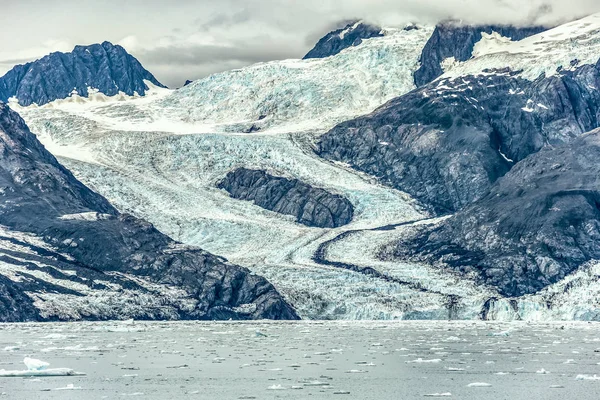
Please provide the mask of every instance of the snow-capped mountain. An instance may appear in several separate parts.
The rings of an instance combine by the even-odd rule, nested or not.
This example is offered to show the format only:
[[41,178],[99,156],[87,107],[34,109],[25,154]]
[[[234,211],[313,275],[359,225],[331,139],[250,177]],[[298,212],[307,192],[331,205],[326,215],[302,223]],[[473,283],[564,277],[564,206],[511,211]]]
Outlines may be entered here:
[[33,104],[42,105],[58,99],[68,98],[73,92],[84,97],[97,91],[111,97],[121,92],[130,96],[136,95],[144,96],[149,87],[148,82],[152,85],[159,87],[164,87],[152,74],[143,68],[139,61],[125,51],[123,47],[106,42],[101,43],[88,46],[76,46],[71,53],[55,52],[36,61],[15,67],[0,78],[0,101],[6,102],[10,99],[18,100],[19,104],[26,106]]
[[217,74],[193,82],[152,105],[149,113],[140,112],[136,126],[151,130],[166,129],[173,131],[194,133],[203,132],[245,132],[270,131],[285,132],[329,129],[339,122],[371,111],[386,101],[414,89],[413,73],[418,67],[418,59],[432,31],[431,27],[413,31],[390,30],[386,36],[364,40],[362,45],[346,49],[335,56],[322,59],[288,60],[261,63],[241,69]]
[[360,21],[352,21],[345,26],[329,33],[319,40],[315,47],[306,54],[304,59],[319,58],[326,58],[337,54],[347,48],[354,46],[358,46],[362,44],[364,39],[368,39],[383,36],[383,31],[381,27],[376,26]]
[[[489,198],[506,179],[513,196],[526,195],[519,182],[535,186],[541,183],[517,173],[519,165],[547,146],[565,145],[597,126],[597,40],[600,36],[598,17],[592,17],[515,42],[486,27],[445,34],[428,27],[405,30],[384,29],[385,36],[369,38],[328,58],[265,63],[208,77],[175,91],[156,89],[147,98],[101,98],[75,96],[40,107],[12,106],[21,113],[44,144],[85,183],[109,199],[116,207],[153,222],[160,230],[184,243],[201,247],[266,277],[303,318],[348,319],[447,319],[595,319],[600,315],[594,301],[600,294],[593,253],[558,268],[540,248],[557,232],[549,228],[555,214],[534,214],[540,235],[528,243],[536,268],[509,269],[521,286],[512,291],[511,282],[493,278],[509,273],[493,256],[504,248],[492,227],[505,221],[505,209]],[[348,224],[322,228],[301,223],[301,206],[314,188],[323,198],[347,199],[354,211]],[[527,250],[517,240],[521,232],[510,222],[506,258]],[[572,229],[584,229],[583,242],[568,247],[566,254],[575,254],[594,235],[586,215]],[[576,167],[569,168],[541,167],[560,182],[569,182],[568,173]],[[491,229],[478,233],[476,247],[468,227],[479,218]],[[439,249],[411,246],[427,235],[438,239]],[[418,89],[414,75],[427,61],[431,73]],[[506,30],[515,38],[525,37],[540,29]],[[450,45],[445,37],[466,38],[462,45]],[[572,209],[556,215],[568,222]],[[286,191],[290,182],[304,189]],[[541,203],[537,194],[525,197]],[[577,190],[577,180],[566,191]]]
[[473,26],[447,22],[437,26],[422,53],[420,60],[420,66],[414,75],[416,85],[420,87],[434,80],[443,74],[445,69],[451,68],[455,63],[464,62],[472,58],[475,45],[481,42],[482,38],[493,33],[499,34],[503,37],[516,41],[520,40],[547,30],[547,28],[542,26],[526,27],[518,27],[497,25],[481,26]]
[[0,320],[4,322],[39,320],[172,319],[296,319],[295,312],[266,280],[199,249],[177,243],[159,232],[150,223],[120,213],[104,198],[90,190],[78,181],[48,153],[18,115],[0,102],[0,182],[2,201],[0,213],[0,300]]

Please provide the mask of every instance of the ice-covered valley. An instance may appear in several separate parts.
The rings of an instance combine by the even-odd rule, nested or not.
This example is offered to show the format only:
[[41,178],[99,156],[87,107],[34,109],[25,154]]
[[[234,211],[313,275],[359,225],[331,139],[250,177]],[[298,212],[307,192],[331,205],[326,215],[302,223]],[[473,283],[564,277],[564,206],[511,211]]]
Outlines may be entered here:
[[[406,194],[377,183],[375,179],[352,170],[349,166],[320,159],[312,152],[315,140],[338,122],[373,111],[377,106],[414,88],[412,74],[418,66],[419,55],[432,29],[391,32],[382,38],[368,39],[363,45],[342,51],[339,55],[319,60],[271,62],[208,77],[176,91],[155,88],[146,98],[109,98],[96,94],[87,99],[76,96],[40,107],[13,105],[40,140],[78,179],[105,197],[120,210],[151,221],[160,231],[185,244],[195,245],[245,267],[271,281],[304,319],[469,319],[484,318],[502,320],[597,319],[600,290],[597,266],[593,265],[536,295],[515,299],[502,299],[494,289],[477,285],[469,279],[422,264],[382,261],[378,255],[381,248],[418,224],[437,223]],[[347,197],[356,208],[352,224],[333,229],[310,228],[296,223],[293,218],[267,211],[251,203],[233,199],[215,186],[228,172],[239,167],[263,169],[280,176],[293,178]],[[447,73],[466,70],[472,61],[480,72],[477,58]],[[488,52],[482,50],[482,57],[490,58]]]

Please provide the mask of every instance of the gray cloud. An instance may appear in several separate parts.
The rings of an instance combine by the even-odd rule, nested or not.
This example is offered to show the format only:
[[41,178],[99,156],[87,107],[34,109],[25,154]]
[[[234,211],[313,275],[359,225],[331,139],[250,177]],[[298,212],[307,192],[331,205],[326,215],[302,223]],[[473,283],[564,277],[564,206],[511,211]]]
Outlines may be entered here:
[[187,79],[196,79],[208,74],[262,61],[303,56],[321,36],[338,25],[339,21],[357,18],[388,26],[399,26],[410,22],[435,23],[445,19],[458,19],[473,23],[509,23],[519,25],[538,23],[552,25],[600,11],[600,2],[596,0],[312,0],[181,0],[175,2],[164,0],[26,0],[14,1],[0,0],[3,4],[3,11],[0,15],[0,34],[5,39],[0,50],[0,74],[8,69],[13,61],[29,61],[55,50],[65,51],[77,44],[88,44],[107,40],[122,44],[162,81],[169,86],[179,86]]
[[236,46],[223,46],[205,45],[178,47],[161,47],[139,53],[138,57],[153,65],[169,65],[173,64],[185,66],[201,64],[216,64],[226,61],[238,61],[246,64],[255,63],[267,60],[294,58],[298,58],[298,52],[293,49],[289,49],[282,46],[277,47],[277,44],[270,46],[262,46],[259,44],[241,44]]

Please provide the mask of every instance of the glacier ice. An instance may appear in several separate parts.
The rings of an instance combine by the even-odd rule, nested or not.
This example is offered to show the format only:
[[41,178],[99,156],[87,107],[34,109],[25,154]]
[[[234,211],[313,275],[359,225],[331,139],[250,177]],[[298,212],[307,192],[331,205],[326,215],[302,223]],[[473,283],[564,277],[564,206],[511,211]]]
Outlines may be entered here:
[[[150,221],[162,231],[185,244],[196,245],[246,267],[270,280],[305,319],[448,319],[450,307],[455,319],[477,319],[486,304],[488,318],[497,320],[599,319],[600,314],[593,306],[600,297],[598,266],[592,265],[537,295],[503,300],[493,289],[475,285],[472,281],[426,265],[383,261],[378,256],[382,247],[406,234],[404,227],[377,229],[410,221],[427,220],[428,216],[408,195],[382,185],[346,165],[319,159],[312,150],[317,137],[340,121],[370,112],[390,99],[414,89],[413,73],[432,28],[407,31],[392,31],[326,59],[275,61],[210,76],[176,91],[156,88],[145,98],[126,97],[106,98],[96,93],[85,99],[74,97],[39,107],[10,104],[20,113],[45,146],[83,182],[110,200],[119,209]],[[297,179],[347,197],[355,207],[355,220],[344,228],[316,229],[299,225],[292,219],[234,199],[214,186],[229,172],[241,166],[269,171],[276,175]],[[569,41],[545,35],[499,46],[479,46],[475,59],[458,64],[448,60],[446,78],[508,64],[524,70],[525,76],[534,76],[575,55],[586,61],[585,45],[570,50]],[[37,305],[45,305],[48,315],[82,312],[98,304],[77,304],[77,299],[49,293]],[[319,247],[328,242],[326,258],[333,263],[351,264],[361,268],[372,268],[392,280],[387,280],[315,262],[314,256]],[[596,44],[590,33],[600,29],[600,17],[593,17],[592,26],[573,25],[582,32],[575,40],[590,41],[590,55]],[[157,300],[146,298],[137,301],[150,304],[161,298],[186,302],[168,288],[154,288],[162,296]],[[103,216],[80,214],[61,218],[93,220]],[[113,291],[98,295],[124,306]],[[526,55],[519,50],[538,45],[545,50]],[[137,295],[129,292],[123,303]],[[135,302],[129,315],[135,316]],[[553,307],[546,307],[551,296]]]

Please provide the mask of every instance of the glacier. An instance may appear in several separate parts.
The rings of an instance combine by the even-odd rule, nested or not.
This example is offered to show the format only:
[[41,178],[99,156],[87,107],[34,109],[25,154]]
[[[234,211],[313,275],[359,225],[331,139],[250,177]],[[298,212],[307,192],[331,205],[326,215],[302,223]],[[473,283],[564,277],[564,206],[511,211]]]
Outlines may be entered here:
[[[377,256],[382,247],[404,235],[416,225],[437,222],[407,194],[378,183],[377,179],[353,170],[347,165],[321,159],[313,152],[318,137],[341,121],[369,113],[389,100],[415,89],[413,73],[419,66],[419,57],[434,28],[422,27],[411,31],[386,29],[383,37],[370,39],[327,59],[275,61],[214,75],[175,91],[155,87],[143,98],[128,96],[108,97],[93,93],[87,99],[76,95],[44,105],[23,107],[12,103],[41,141],[77,178],[105,197],[120,210],[150,221],[161,231],[179,241],[208,250],[267,278],[305,319],[486,319],[503,320],[598,319],[597,311],[590,304],[599,299],[598,267],[595,263],[540,293],[518,298],[502,298],[496,290],[423,264],[380,260]],[[235,199],[215,186],[229,172],[240,167],[261,169],[277,175],[299,180],[345,196],[355,207],[355,218],[349,225],[332,229],[312,228],[297,224],[293,219]],[[533,36],[516,44],[504,43],[501,53],[494,53],[496,46],[477,46],[477,57],[465,63],[453,63],[442,79],[510,64],[522,69],[527,77],[550,69],[562,61],[540,52],[533,67],[531,57],[504,49],[542,40]],[[583,30],[580,40],[589,40],[594,30],[584,22],[576,26]],[[556,36],[552,43],[562,49],[570,44]],[[551,308],[546,307],[548,295],[556,298]],[[87,215],[64,218],[99,218]],[[581,295],[590,300],[587,304],[579,300]],[[580,46],[572,52],[588,52]],[[493,34],[481,40],[493,40]]]
[[252,129],[280,133],[286,133],[311,130],[326,130],[347,119],[370,112],[385,102],[414,89],[413,72],[418,68],[420,54],[434,29],[428,26],[413,30],[387,29],[385,36],[366,40],[359,46],[344,50],[336,56],[323,59],[275,61],[217,74],[195,81],[179,90],[173,91],[153,86],[151,82],[144,81],[152,89],[144,101],[122,103],[110,100],[104,107],[93,106],[76,108],[77,103],[86,102],[78,96],[54,102],[44,106],[49,108],[72,106],[71,111],[75,113],[85,110],[88,118],[106,123],[109,118],[114,128],[141,131],[159,131],[175,133],[241,133]]

